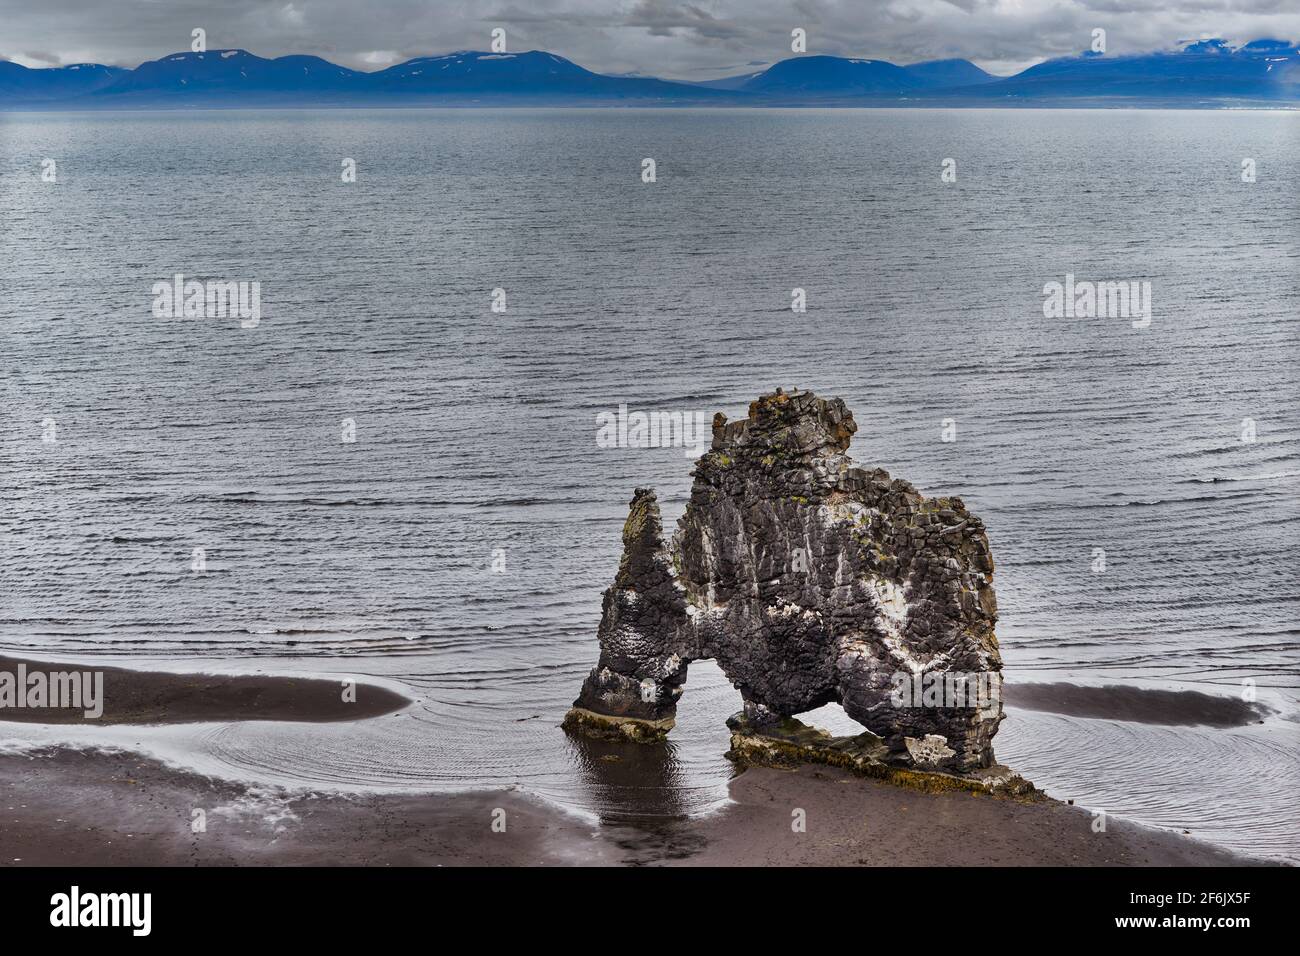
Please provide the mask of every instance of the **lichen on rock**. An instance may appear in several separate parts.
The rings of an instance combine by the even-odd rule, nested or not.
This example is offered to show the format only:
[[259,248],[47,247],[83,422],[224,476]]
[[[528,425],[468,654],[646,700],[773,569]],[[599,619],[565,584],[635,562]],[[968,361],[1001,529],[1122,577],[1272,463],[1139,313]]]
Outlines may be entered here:
[[696,463],[690,500],[670,543],[665,541],[655,492],[637,488],[623,532],[624,551],[613,586],[605,592],[599,633],[600,655],[565,723],[573,729],[639,740],[660,739],[671,729],[690,661],[714,659],[743,696],[743,723],[755,733],[832,701],[879,739],[886,764],[965,774],[993,764],[992,739],[1002,718],[993,565],[983,524],[958,498],[926,498],[906,481],[857,466],[846,453],[857,426],[843,401],[779,389],[751,404],[747,418],[734,422],[715,415],[711,448]]

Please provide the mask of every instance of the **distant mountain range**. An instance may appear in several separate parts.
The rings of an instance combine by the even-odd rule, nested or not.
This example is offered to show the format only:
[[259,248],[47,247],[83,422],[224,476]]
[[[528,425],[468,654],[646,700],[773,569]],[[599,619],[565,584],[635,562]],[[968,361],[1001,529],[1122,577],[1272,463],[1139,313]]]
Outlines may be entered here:
[[540,51],[506,54],[467,51],[414,59],[374,73],[352,70],[311,55],[266,59],[241,50],[176,53],[131,69],[89,64],[35,70],[0,60],[0,110],[204,108],[459,105],[975,106],[1166,105],[1199,107],[1300,104],[1300,47],[1288,41],[1265,39],[1234,48],[1220,40],[1202,40],[1175,51],[1122,56],[1084,55],[1048,60],[1011,77],[992,76],[965,59],[947,59],[900,66],[882,60],[811,55],[793,57],[756,72],[703,83],[596,74],[558,55]]
[[902,67],[880,60],[810,55],[785,60],[761,71],[697,84],[707,88],[773,96],[814,98],[866,96],[901,96],[921,90],[973,86],[999,80],[967,60],[951,59],[925,62]]

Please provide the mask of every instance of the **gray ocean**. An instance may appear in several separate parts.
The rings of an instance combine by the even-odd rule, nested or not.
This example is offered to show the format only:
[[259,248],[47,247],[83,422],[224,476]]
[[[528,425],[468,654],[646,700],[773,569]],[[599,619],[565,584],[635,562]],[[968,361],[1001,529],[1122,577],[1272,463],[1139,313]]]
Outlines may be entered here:
[[[740,699],[714,665],[693,666],[671,744],[612,762],[557,729],[595,655],[601,593],[615,573],[626,506],[635,486],[655,486],[670,524],[685,506],[692,461],[682,448],[599,448],[595,416],[618,409],[743,414],[748,401],[780,385],[844,398],[860,424],[851,452],[934,495],[958,495],[986,522],[994,555],[1009,716],[995,742],[998,757],[1059,798],[1261,856],[1300,861],[1300,224],[1300,113],[1254,111],[608,110],[0,114],[0,652],[150,668],[372,677],[407,692],[417,704],[398,715],[352,724],[247,723],[115,728],[0,724],[0,746],[66,743],[132,747],[222,777],[311,788],[454,789],[517,786],[577,812],[625,823],[713,811],[727,801],[726,719]],[[184,277],[260,282],[261,321],[155,317],[153,285]],[[1151,325],[1119,317],[1044,318],[1044,285],[1066,278],[1151,282]],[[1256,698],[1269,712],[1262,722],[1213,728],[1170,706],[1158,721],[1134,720],[1122,701],[1159,689]],[[1064,712],[1070,686],[1095,689],[1088,713]],[[1049,684],[1034,709],[1015,705],[1016,686]],[[837,731],[850,722],[828,707],[809,719]],[[790,310],[793,288],[806,290],[807,312]],[[641,181],[642,159],[655,159],[656,182]],[[940,180],[944,159],[955,159],[956,183]]]

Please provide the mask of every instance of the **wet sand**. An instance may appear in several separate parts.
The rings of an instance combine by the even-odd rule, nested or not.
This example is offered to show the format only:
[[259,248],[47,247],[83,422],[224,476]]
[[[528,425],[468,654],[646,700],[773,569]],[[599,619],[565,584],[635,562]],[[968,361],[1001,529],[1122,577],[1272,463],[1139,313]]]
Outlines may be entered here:
[[[0,866],[61,865],[675,865],[1240,865],[1249,861],[1182,834],[1148,829],[1111,818],[1099,834],[1088,811],[1047,799],[1027,800],[958,792],[924,793],[822,766],[747,769],[730,782],[731,804],[710,816],[692,819],[668,814],[595,821],[567,813],[518,790],[457,794],[347,794],[294,791],[219,781],[121,750],[52,748],[0,755]],[[407,705],[406,698],[383,687],[358,683],[355,702],[346,702],[336,681],[272,676],[188,675],[0,659],[0,672],[94,670],[104,673],[104,723],[264,720],[331,721],[386,715]],[[592,765],[638,778],[640,745],[593,744]],[[88,722],[80,710],[4,708],[0,718],[51,723]]]
[[0,721],[54,724],[150,724],[260,720],[323,722],[370,718],[394,712],[411,703],[405,697],[384,687],[357,683],[353,700],[345,700],[341,676],[338,681],[280,676],[183,674],[142,671],[88,664],[54,663],[0,656],[0,672],[17,675],[20,664],[30,673],[85,672],[103,673],[103,714],[97,718],[86,718],[84,708],[0,706]]
[[[247,787],[180,771],[131,753],[49,749],[0,757],[0,866],[189,865],[803,865],[1240,865],[1252,862],[1180,834],[1148,829],[1111,819],[1105,833],[1093,833],[1089,812],[1052,801],[1027,803],[987,796],[921,793],[819,767],[787,771],[751,767],[731,782],[733,804],[708,817],[639,825],[594,823],[563,812],[518,791],[450,795],[316,794]],[[791,829],[796,809],[804,811],[806,833]]]
[[1003,686],[1003,702],[1014,707],[1082,717],[1177,726],[1237,727],[1260,722],[1273,713],[1272,708],[1258,702],[1195,691],[1176,691],[1119,685],[1085,686],[1068,683],[1008,683]]

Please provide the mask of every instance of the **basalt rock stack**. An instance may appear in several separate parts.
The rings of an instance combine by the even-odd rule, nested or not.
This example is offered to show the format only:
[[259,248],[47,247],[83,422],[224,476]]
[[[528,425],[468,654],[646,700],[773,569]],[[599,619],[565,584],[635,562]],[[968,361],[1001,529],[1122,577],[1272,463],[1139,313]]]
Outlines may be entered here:
[[[690,500],[671,542],[665,542],[657,499],[650,489],[636,490],[624,530],[624,552],[614,584],[604,594],[599,658],[566,720],[566,728],[645,741],[660,739],[671,729],[690,661],[714,658],[742,695],[745,710],[729,722],[742,738],[765,738],[764,747],[846,754],[845,761],[971,775],[993,765],[992,739],[1002,718],[993,567],[983,524],[956,498],[926,498],[906,481],[855,465],[846,452],[857,426],[842,400],[779,390],[752,403],[746,420],[732,422],[715,415],[711,449],[697,461]],[[834,701],[869,731],[850,747],[824,735],[812,741],[793,716]]]

